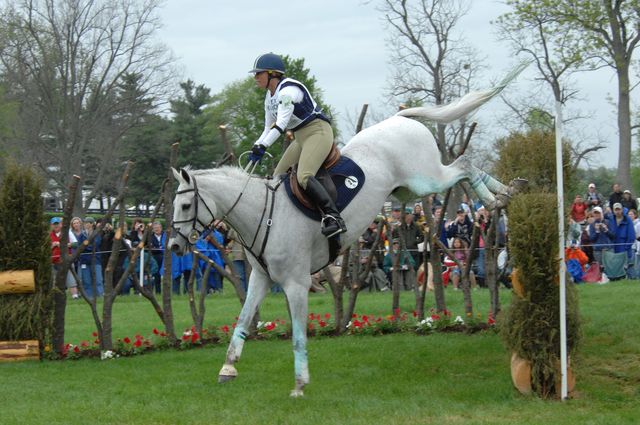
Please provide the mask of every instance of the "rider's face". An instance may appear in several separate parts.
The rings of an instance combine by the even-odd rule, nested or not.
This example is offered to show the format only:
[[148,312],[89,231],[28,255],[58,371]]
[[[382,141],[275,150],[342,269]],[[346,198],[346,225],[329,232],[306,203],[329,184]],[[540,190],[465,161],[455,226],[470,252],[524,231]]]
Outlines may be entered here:
[[254,77],[256,82],[256,84],[259,88],[266,89],[268,84],[268,74],[265,70],[261,72],[257,72]]

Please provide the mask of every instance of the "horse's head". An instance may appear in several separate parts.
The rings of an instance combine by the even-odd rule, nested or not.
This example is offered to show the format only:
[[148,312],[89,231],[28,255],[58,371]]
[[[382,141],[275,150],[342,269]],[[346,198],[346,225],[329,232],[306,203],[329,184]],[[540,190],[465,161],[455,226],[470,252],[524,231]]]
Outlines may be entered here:
[[204,201],[199,191],[195,178],[190,175],[188,171],[182,168],[178,171],[172,168],[173,174],[179,184],[174,202],[173,225],[172,223],[173,232],[168,244],[172,251],[179,255],[182,255],[191,248],[208,225],[213,222],[215,213],[215,205],[211,202],[208,204]]

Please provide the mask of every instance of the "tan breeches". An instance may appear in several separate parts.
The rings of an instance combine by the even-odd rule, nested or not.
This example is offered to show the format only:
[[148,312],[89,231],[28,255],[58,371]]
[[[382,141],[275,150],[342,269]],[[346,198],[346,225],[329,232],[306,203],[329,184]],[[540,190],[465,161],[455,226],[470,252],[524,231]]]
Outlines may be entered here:
[[333,132],[330,124],[323,120],[319,119],[315,119],[310,123],[295,132],[295,139],[285,151],[274,172],[276,176],[287,172],[290,167],[298,162],[297,179],[302,188],[306,189],[308,179],[316,174],[328,155],[333,144]]

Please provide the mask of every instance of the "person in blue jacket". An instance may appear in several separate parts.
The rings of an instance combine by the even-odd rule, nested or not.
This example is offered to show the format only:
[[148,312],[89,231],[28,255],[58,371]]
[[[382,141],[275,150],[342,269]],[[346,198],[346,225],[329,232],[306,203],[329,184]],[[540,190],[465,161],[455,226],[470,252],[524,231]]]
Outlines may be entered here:
[[[212,242],[214,240],[218,242],[219,246],[224,246],[224,236],[217,230],[208,229],[203,232],[199,241],[204,246],[200,249],[206,256],[208,258],[213,261],[223,269],[225,265],[220,252]],[[208,280],[206,283],[206,292],[222,292],[222,275],[212,266],[209,275]],[[200,259],[199,264],[201,275],[203,275],[207,266],[206,262]]]
[[603,251],[610,250],[612,249],[612,243],[615,237],[611,220],[605,216],[601,207],[597,206],[592,209],[593,217],[593,222],[590,223],[588,227],[589,239],[592,244],[595,261],[601,266],[603,265],[602,259]]

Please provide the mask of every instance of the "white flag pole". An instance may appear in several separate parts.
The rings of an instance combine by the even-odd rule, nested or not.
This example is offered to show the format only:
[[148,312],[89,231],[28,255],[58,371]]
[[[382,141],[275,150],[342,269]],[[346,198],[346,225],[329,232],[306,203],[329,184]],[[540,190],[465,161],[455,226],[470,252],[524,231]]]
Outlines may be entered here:
[[562,378],[561,383],[561,400],[565,400],[568,395],[567,366],[567,340],[566,317],[566,266],[565,262],[564,211],[563,176],[562,139],[563,134],[562,121],[562,106],[560,102],[556,100],[555,134],[556,136],[556,164],[557,186],[558,223],[559,239],[559,254],[560,258],[559,277],[560,341],[560,362]]
[[140,255],[140,266],[139,279],[140,287],[142,288],[144,284],[144,264],[145,264],[144,260],[145,250],[141,248]]

